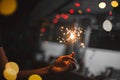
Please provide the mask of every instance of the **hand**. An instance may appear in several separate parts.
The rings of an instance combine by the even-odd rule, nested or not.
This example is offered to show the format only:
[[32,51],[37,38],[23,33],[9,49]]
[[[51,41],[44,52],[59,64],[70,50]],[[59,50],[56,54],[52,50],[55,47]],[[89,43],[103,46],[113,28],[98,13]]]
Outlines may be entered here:
[[71,53],[71,54],[58,57],[55,61],[51,66],[51,71],[55,72],[59,72],[70,71],[76,69],[76,62],[74,58],[75,54],[76,53]]

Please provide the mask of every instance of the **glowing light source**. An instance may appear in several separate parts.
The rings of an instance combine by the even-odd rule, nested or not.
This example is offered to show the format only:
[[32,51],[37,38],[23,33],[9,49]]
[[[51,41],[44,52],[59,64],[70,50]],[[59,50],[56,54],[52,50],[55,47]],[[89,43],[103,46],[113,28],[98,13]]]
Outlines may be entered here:
[[74,14],[75,10],[74,12],[74,9],[70,9],[69,12],[70,14]]
[[17,64],[14,62],[8,62],[5,66],[6,69],[11,69],[14,70],[17,74],[19,72],[19,68]]
[[16,71],[13,70],[13,69],[7,68],[9,69],[5,69],[3,72],[4,78],[7,80],[16,80],[17,76]]
[[15,13],[16,7],[17,9],[17,4],[16,0],[1,0],[0,4],[1,2],[0,6],[1,4],[0,8],[0,12],[1,14],[6,16],[11,15],[14,11]]
[[109,11],[109,15],[112,16],[112,11]]
[[75,36],[71,31],[70,35],[70,39],[73,40],[74,40]]
[[63,17],[64,19],[68,19],[69,17],[66,13]]
[[112,24],[109,20],[105,20],[103,23],[103,29],[108,32],[110,32],[112,29]]
[[17,64],[14,62],[8,62],[5,66],[5,70],[3,72],[4,78],[8,80],[16,80],[18,72],[19,72],[19,68]]
[[56,17],[56,19],[60,19],[61,16],[58,14],[54,17]]
[[56,19],[53,19],[53,23],[56,24],[58,23],[58,19],[54,18]]
[[42,79],[39,75],[35,74],[31,75],[28,79],[29,80],[42,80]]
[[92,9],[88,8],[85,10],[89,13],[92,11],[90,10]]
[[75,5],[76,7],[80,7],[80,3],[78,2],[76,2]]
[[64,28],[64,26],[61,26],[59,30],[60,30],[61,33],[60,36],[58,36],[57,40],[61,43],[67,43],[68,42],[73,43],[77,41],[77,40],[81,41],[82,39],[83,31],[80,31],[83,29],[75,27],[74,28],[74,29],[69,28],[71,29],[68,28]]
[[118,1],[114,0],[111,2],[111,6],[114,7],[118,7],[119,5]]
[[81,14],[82,14],[82,10],[78,10],[78,13]]
[[104,2],[100,2],[98,6],[99,6],[100,9],[104,9],[106,7],[106,3]]

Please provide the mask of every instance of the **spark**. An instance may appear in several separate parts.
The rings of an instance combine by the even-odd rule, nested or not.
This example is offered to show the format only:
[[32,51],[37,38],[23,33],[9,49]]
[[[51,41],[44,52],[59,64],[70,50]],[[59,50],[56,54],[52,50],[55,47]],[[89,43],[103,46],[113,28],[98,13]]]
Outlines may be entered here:
[[70,28],[67,27],[66,29],[64,26],[61,26],[59,29],[60,33],[57,39],[60,43],[66,43],[64,44],[69,43],[75,43],[78,39],[80,42],[84,42],[82,41],[84,37],[83,38],[84,33],[84,29],[80,28],[81,27],[77,28],[78,27]]

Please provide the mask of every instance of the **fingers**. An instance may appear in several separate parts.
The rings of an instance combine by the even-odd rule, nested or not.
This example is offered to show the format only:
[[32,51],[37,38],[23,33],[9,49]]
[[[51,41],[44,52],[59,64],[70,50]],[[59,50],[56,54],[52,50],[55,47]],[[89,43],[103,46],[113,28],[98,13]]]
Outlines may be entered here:
[[75,52],[71,52],[73,53],[69,54],[70,57],[74,57],[75,56]]

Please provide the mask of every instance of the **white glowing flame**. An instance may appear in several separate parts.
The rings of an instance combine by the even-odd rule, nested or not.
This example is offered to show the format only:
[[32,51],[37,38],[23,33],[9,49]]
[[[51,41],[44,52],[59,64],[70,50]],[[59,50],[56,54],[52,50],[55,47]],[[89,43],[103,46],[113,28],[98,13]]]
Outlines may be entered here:
[[72,41],[75,37],[76,36],[72,33],[70,33],[70,38]]

